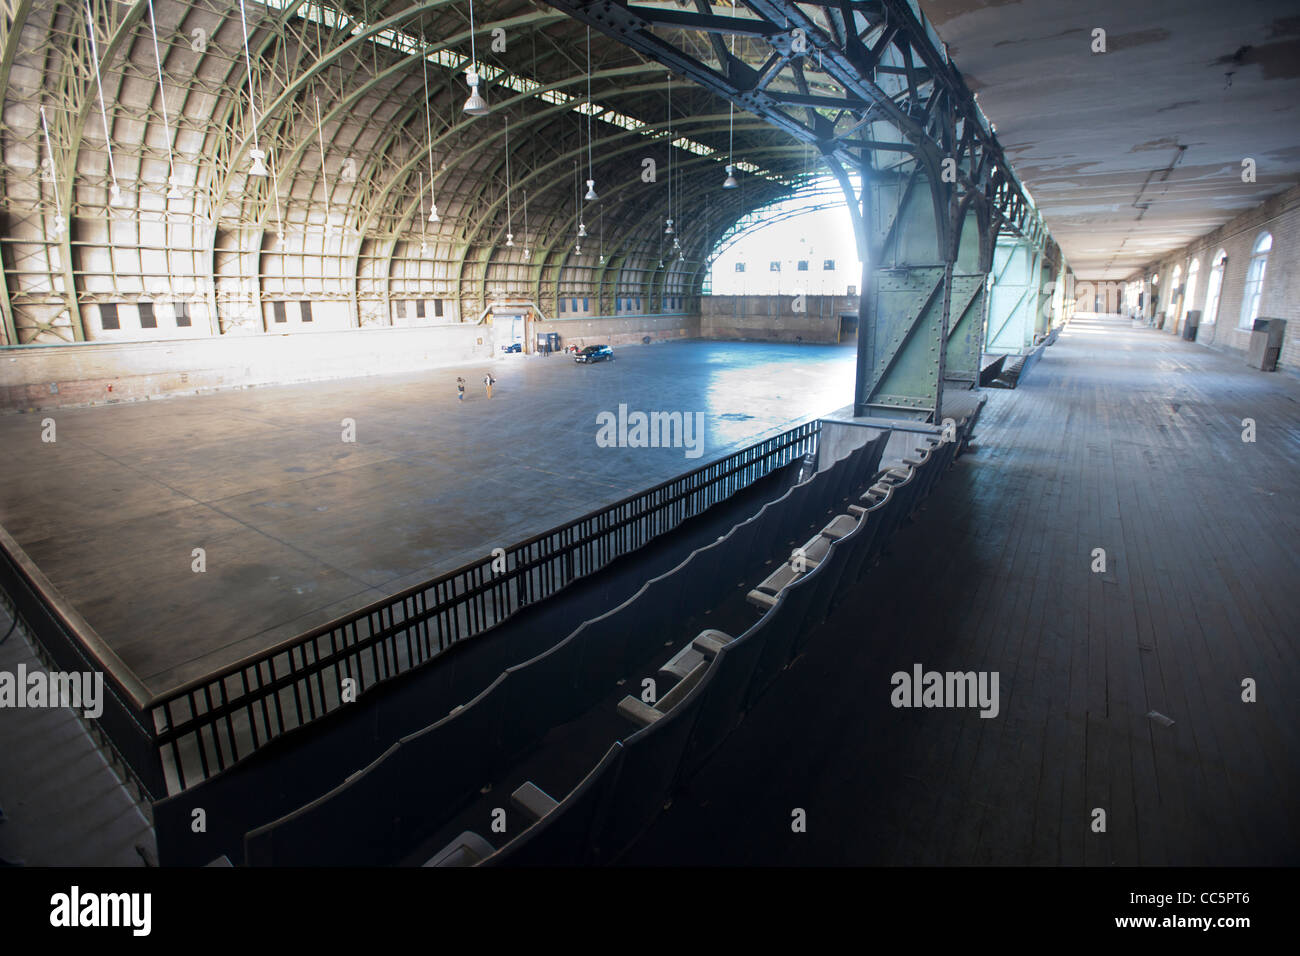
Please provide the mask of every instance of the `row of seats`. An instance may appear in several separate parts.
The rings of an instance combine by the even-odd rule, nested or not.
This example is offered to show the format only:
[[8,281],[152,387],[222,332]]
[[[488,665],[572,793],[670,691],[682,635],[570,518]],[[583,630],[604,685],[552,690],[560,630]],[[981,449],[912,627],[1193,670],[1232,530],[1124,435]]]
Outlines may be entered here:
[[[599,764],[562,799],[549,801],[537,822],[499,849],[476,861],[486,865],[575,865],[613,861],[644,831],[680,782],[693,776],[804,645],[813,630],[877,557],[900,522],[911,516],[968,438],[979,410],[959,424],[957,441],[946,442],[926,437],[902,465],[880,472],[872,486],[803,545],[797,563],[786,562],[749,593],[749,600],[764,613],[738,638],[714,629],[705,630],[659,668],[659,675],[676,681],[653,706],[629,694],[618,703],[617,710],[636,729],[611,747]],[[745,522],[711,548],[737,555],[754,540],[744,535]],[[478,839],[472,834],[462,834],[461,840]]]
[[[623,681],[640,676],[629,672],[636,663],[650,659],[667,634],[716,606],[719,582],[733,575],[742,580],[756,573],[771,553],[822,516],[842,509],[846,498],[877,475],[887,433],[851,453],[830,468],[797,485],[715,543],[697,550],[672,570],[649,581],[622,605],[586,622],[544,653],[510,668],[474,698],[439,721],[401,739],[365,769],[309,804],[249,832],[244,839],[245,862],[256,865],[382,865],[400,860],[507,778],[527,754],[536,752],[548,731],[582,718]],[[332,834],[328,842],[318,838],[323,831]],[[472,848],[452,858],[473,855]]]
[[[793,552],[789,558],[747,595],[749,602],[764,612],[774,606],[781,592],[801,576],[814,570],[826,557],[835,543],[852,533],[865,515],[885,501],[899,489],[910,484],[918,472],[923,471],[927,475],[938,475],[958,446],[955,442],[944,442],[935,437],[922,436],[913,457],[903,457],[902,466],[889,467],[879,475],[877,481],[852,504],[848,506],[848,514],[837,516],[818,533]],[[925,468],[935,454],[946,460],[937,468]],[[929,493],[928,483],[920,497]]]

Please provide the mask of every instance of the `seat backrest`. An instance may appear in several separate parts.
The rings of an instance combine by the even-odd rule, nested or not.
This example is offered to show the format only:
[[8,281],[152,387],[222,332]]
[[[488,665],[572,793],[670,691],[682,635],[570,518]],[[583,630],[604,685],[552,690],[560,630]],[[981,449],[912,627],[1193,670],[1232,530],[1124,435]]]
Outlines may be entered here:
[[614,790],[624,754],[621,742],[615,742],[596,766],[553,810],[481,862],[480,866],[579,866],[593,862],[595,840]]

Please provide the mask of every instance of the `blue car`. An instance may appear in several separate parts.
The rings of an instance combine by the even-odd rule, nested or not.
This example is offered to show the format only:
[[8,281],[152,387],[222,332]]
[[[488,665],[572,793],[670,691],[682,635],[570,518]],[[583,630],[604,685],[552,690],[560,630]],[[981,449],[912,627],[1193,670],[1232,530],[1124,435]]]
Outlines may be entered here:
[[613,360],[614,356],[612,348],[607,345],[590,345],[581,350],[575,357],[575,362],[580,363],[592,363],[600,361]]
[[517,342],[510,344],[501,346],[501,350],[505,353],[522,353],[522,344]]

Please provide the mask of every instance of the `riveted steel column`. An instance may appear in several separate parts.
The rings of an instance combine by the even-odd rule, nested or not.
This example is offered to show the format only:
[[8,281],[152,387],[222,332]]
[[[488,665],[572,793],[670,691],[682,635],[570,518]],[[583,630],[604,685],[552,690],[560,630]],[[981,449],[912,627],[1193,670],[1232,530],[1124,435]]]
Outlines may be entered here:
[[864,286],[860,300],[858,371],[854,406],[855,414],[928,419],[939,410],[943,375],[945,319],[951,291],[952,265],[941,219],[942,205],[935,201],[928,173],[918,166],[912,173],[883,182],[867,179],[863,189],[863,223],[875,261],[864,264]]

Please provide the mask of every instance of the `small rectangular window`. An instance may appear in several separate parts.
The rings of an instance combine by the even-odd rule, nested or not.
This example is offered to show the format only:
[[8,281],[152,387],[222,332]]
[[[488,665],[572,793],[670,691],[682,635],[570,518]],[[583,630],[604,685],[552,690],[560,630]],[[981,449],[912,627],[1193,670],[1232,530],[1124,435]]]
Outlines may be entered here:
[[120,329],[118,313],[118,308],[116,304],[109,303],[100,305],[100,310],[101,328],[105,330],[116,330]]
[[272,303],[273,310],[274,322],[278,324],[287,322],[287,317],[284,301],[276,301]]
[[642,301],[641,297],[636,297],[636,302],[635,307],[636,311],[640,311],[642,307]]
[[826,259],[823,263],[823,271],[835,271],[835,261],[832,259]]
[[583,299],[583,311],[590,311],[589,304],[589,298],[585,297]]
[[424,300],[416,300],[416,318],[426,318],[426,308]]
[[145,302],[143,301],[138,304],[141,327],[143,329],[153,329],[157,328],[157,322],[153,304],[152,302]]
[[406,316],[406,304],[405,300],[399,300],[395,303],[396,313],[397,317],[404,319]]
[[781,272],[781,265],[779,261],[771,261],[769,267],[769,272]]
[[434,299],[434,313],[435,317],[443,317],[443,301],[440,299]]
[[178,328],[186,328],[191,327],[191,318],[188,307],[188,303],[182,300],[179,300],[174,303],[174,308],[176,324]]
[[799,260],[797,263],[797,271],[809,271],[809,262],[806,260]]
[[572,298],[572,311],[577,312],[579,311],[577,298]]
[[304,323],[309,323],[313,321],[312,306],[310,300],[300,300],[301,321]]
[[559,311],[562,313],[566,311],[566,300],[562,298],[559,301]]
[[745,262],[736,262],[734,268],[734,272],[741,273],[745,272]]

